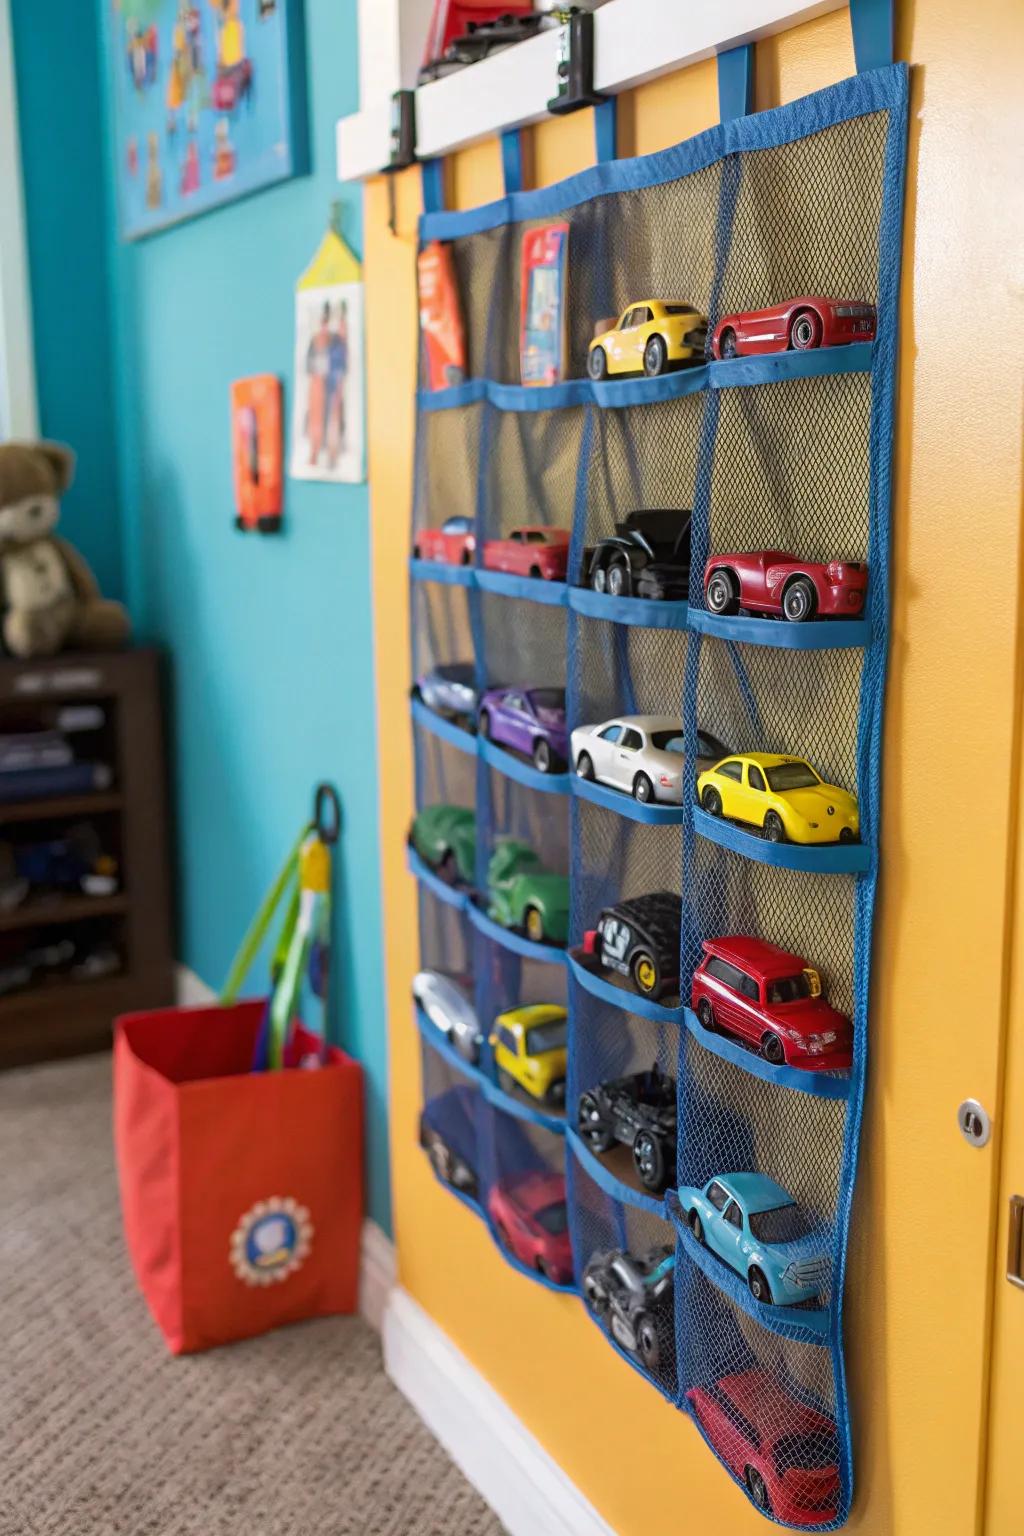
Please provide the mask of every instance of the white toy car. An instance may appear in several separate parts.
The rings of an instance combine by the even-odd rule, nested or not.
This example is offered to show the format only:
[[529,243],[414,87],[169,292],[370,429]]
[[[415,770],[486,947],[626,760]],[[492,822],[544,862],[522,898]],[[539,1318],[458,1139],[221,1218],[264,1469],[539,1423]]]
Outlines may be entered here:
[[[683,800],[683,728],[680,719],[667,716],[622,716],[596,725],[579,727],[571,732],[572,765],[579,777],[592,780],[631,794],[637,801],[681,804]],[[730,750],[708,733],[698,730],[699,756],[694,770],[700,772],[717,761]]]
[[482,1042],[482,1033],[475,1008],[466,988],[452,977],[436,970],[424,970],[416,973],[412,984],[413,996],[430,1021],[448,1040],[462,1058],[473,1065],[478,1062]]

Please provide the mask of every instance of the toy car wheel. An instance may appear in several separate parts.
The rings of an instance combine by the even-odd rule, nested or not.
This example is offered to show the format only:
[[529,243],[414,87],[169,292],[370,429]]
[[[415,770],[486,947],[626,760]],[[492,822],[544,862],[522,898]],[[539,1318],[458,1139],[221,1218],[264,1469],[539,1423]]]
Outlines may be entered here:
[[667,371],[668,361],[667,349],[664,339],[660,336],[656,335],[649,338],[645,348],[643,361],[644,371],[647,376],[651,377],[660,375]]
[[593,381],[602,381],[607,378],[608,372],[607,354],[602,346],[595,346],[590,351],[588,357],[588,374]]
[[802,311],[795,317],[790,330],[790,346],[798,350],[808,350],[820,346],[822,330],[820,318],[811,311]]
[[635,1322],[635,1330],[639,1355],[647,1368],[653,1371],[658,1367],[660,1356],[660,1347],[657,1327],[653,1318],[644,1312]]
[[629,595],[631,584],[630,570],[626,561],[619,559],[611,563],[607,572],[607,592],[614,597],[620,597]]
[[469,566],[471,562],[471,555],[469,550],[464,550],[461,557],[461,564],[464,566]]
[[421,548],[418,544],[414,544],[412,553],[414,559],[418,560],[422,559],[422,552]]
[[480,713],[478,724],[478,731],[479,735],[486,739],[490,739],[490,731],[491,725],[489,713],[485,710]]
[[738,592],[735,579],[728,569],[720,568],[712,572],[708,580],[705,592],[705,598],[708,611],[717,615],[735,614],[739,610]]
[[439,1136],[434,1135],[430,1138],[427,1149],[429,1158],[433,1169],[438,1178],[447,1183],[451,1183],[453,1170],[451,1152]]
[[542,572],[539,566],[535,565],[531,565],[529,572],[529,576],[533,579],[542,579]]
[[633,795],[636,800],[642,803],[649,803],[653,798],[654,792],[652,783],[649,777],[643,773],[638,773],[634,779],[633,788]]
[[704,1232],[702,1222],[698,1212],[694,1209],[689,1216],[689,1222],[692,1233],[696,1242],[703,1245],[704,1241]]
[[459,876],[457,859],[454,850],[448,848],[437,865],[437,872],[439,876],[446,884],[453,885],[457,883]]
[[698,1001],[697,1014],[702,1027],[709,1033],[714,1033],[716,1029],[713,1007],[709,999],[703,997]]
[[532,756],[534,767],[541,773],[551,772],[553,760],[550,745],[546,739],[538,738],[534,744]]
[[603,1316],[608,1307],[608,1295],[592,1274],[585,1274],[583,1281],[583,1296],[586,1304],[596,1316]]
[[614,1136],[605,1123],[599,1106],[594,1096],[585,1092],[580,1098],[577,1117],[579,1133],[591,1149],[597,1153],[607,1152],[613,1144]]
[[655,957],[646,951],[640,951],[632,962],[632,976],[637,989],[643,996],[652,997],[657,995],[661,983],[660,968]]
[[607,589],[607,572],[604,566],[599,565],[593,568],[590,575],[590,582],[593,591],[604,594]]
[[581,752],[577,758],[576,767],[576,773],[578,777],[592,782],[594,778],[594,772],[592,760],[586,752]]
[[728,328],[722,334],[720,340],[720,354],[723,359],[730,359],[736,357],[738,353],[735,330]]
[[784,617],[791,622],[803,622],[813,618],[816,607],[816,593],[812,582],[806,576],[797,576],[790,581],[783,592],[782,605]]
[[552,1279],[549,1266],[543,1256],[538,1256],[535,1265],[536,1271],[542,1276],[547,1279]]
[[744,1480],[750,1495],[755,1504],[763,1511],[770,1512],[771,1507],[767,1488],[761,1475],[755,1468],[747,1466],[744,1473]]
[[499,1085],[504,1092],[510,1095],[514,1094],[518,1086],[517,1082],[508,1071],[499,1067],[497,1072]]
[[855,835],[852,829],[848,827],[844,827],[840,832],[839,841],[842,843],[852,843],[856,840]]
[[707,786],[703,792],[701,803],[703,809],[711,816],[718,817],[722,815],[722,801],[720,793],[712,786]]
[[765,839],[773,843],[782,843],[786,841],[785,829],[780,816],[774,811],[769,811],[765,818],[763,829]]
[[639,1178],[646,1189],[657,1192],[663,1188],[665,1180],[665,1156],[662,1144],[650,1131],[640,1130],[634,1140],[633,1147],[634,1164]]
[[524,925],[527,937],[534,943],[542,943],[545,937],[543,917],[539,910],[532,906],[526,909]]
[[760,1269],[755,1266],[750,1269],[748,1276],[748,1284],[751,1294],[757,1301],[771,1305],[773,1301],[771,1290],[767,1279]]
[[552,1082],[549,1087],[546,1096],[547,1102],[556,1107],[564,1106],[565,1101],[566,1085],[565,1079],[560,1079]]
[[767,1033],[761,1043],[762,1054],[766,1060],[775,1065],[783,1065],[785,1061],[785,1051],[781,1040],[775,1033]]

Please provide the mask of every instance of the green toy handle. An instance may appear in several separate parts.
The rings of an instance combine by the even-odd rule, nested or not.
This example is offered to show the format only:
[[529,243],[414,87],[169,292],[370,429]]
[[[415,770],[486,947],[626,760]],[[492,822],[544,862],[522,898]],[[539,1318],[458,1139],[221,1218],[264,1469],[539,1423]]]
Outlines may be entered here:
[[[279,873],[256,913],[238,949],[219,997],[220,1006],[227,1006],[235,1002],[241,987],[262,945],[275,913],[291,882],[297,880],[300,850],[313,827],[307,825],[303,829]],[[290,938],[290,924],[286,922],[274,959],[276,968],[283,960],[287,949],[286,933]],[[297,892],[290,906],[289,917],[297,908]]]

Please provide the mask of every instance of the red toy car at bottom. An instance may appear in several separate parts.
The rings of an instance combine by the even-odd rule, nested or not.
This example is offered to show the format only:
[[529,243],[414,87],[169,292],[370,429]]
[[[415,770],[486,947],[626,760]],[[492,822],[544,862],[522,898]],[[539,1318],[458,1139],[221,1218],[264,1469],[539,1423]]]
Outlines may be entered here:
[[487,1199],[488,1210],[502,1243],[525,1265],[536,1270],[557,1284],[572,1284],[573,1264],[568,1224],[565,1181],[563,1175],[533,1172],[511,1183],[497,1183],[492,1186]]
[[857,618],[863,610],[868,576],[866,564],[851,561],[805,562],[785,550],[770,549],[758,551],[714,554],[706,563],[704,578],[705,604],[712,614],[734,614],[741,609],[797,622],[820,618]]
[[712,354],[717,359],[727,359],[742,355],[758,355],[795,350],[806,350],[875,339],[876,313],[874,305],[866,302],[805,295],[765,309],[726,315],[717,323],[712,338]]
[[849,1069],[852,1057],[852,1031],[850,1021],[825,1001],[818,972],[802,958],[765,941],[742,935],[709,939],[703,943],[704,957],[693,975],[691,1005],[705,1029],[732,1035],[755,1047],[770,1062],[812,1071]]
[[566,577],[570,536],[567,530],[545,525],[516,527],[503,539],[487,541],[484,545],[482,562],[485,569],[564,582]]
[[690,1408],[722,1460],[745,1485],[755,1505],[784,1523],[807,1526],[825,1525],[837,1516],[839,1501],[838,1443],[834,1421],[791,1396],[772,1376],[757,1368],[723,1377],[710,1388],[693,1388],[686,1392]]

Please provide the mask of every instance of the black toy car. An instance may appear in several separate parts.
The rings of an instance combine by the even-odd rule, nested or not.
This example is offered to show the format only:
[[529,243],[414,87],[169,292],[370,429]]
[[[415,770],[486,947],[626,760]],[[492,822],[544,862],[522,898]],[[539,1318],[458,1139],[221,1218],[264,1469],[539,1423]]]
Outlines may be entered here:
[[663,1191],[674,1172],[676,1157],[677,1111],[675,1080],[655,1064],[651,1069],[607,1082],[582,1094],[578,1103],[577,1122],[579,1134],[596,1154],[607,1152],[617,1142],[631,1148],[636,1172],[643,1186],[656,1194]]
[[634,596],[655,599],[687,599],[689,581],[691,512],[679,509],[651,509],[631,511],[624,521],[616,524],[616,532],[583,552],[582,585],[612,596]]
[[601,969],[616,972],[631,981],[636,991],[653,1000],[679,987],[682,904],[679,894],[662,891],[624,900],[603,910],[594,929],[584,933],[583,950],[585,955],[594,958]]
[[651,1373],[662,1369],[670,1373],[674,1353],[673,1280],[675,1257],[672,1247],[662,1245],[637,1258],[621,1249],[598,1253],[590,1259],[583,1273],[582,1289],[585,1302],[596,1318],[603,1323],[620,1346],[638,1357]]
[[542,13],[505,14],[494,20],[467,23],[465,32],[451,40],[441,57],[423,65],[418,74],[418,84],[422,85],[443,77],[488,57],[492,54],[536,35],[545,26],[546,18]]
[[476,1149],[475,1100],[471,1089],[458,1085],[430,1100],[421,1111],[419,1126],[420,1144],[427,1153],[435,1173],[439,1179],[473,1199],[478,1197],[478,1177],[474,1166]]

